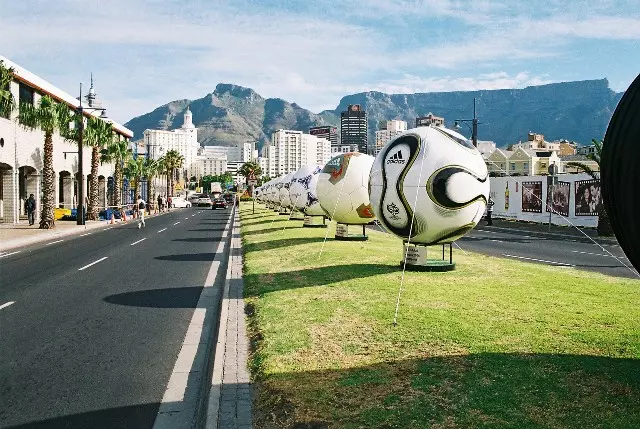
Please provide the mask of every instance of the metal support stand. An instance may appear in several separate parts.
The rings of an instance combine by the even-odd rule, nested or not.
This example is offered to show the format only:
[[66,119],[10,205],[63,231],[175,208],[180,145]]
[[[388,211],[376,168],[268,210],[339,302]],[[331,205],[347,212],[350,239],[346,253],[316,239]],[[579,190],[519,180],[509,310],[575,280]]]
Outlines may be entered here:
[[364,223],[362,226],[362,235],[358,234],[354,234],[350,235],[348,232],[348,224],[337,223],[336,230],[335,239],[341,241],[367,241],[368,237],[366,234],[366,229]]
[[455,264],[452,258],[452,244],[448,242],[449,248],[449,261],[446,261],[445,256],[445,247],[447,243],[442,244],[442,259],[428,259],[428,248],[426,245],[409,243],[403,242],[406,265],[404,260],[400,262],[400,267],[410,271],[437,272],[445,272],[455,270]]

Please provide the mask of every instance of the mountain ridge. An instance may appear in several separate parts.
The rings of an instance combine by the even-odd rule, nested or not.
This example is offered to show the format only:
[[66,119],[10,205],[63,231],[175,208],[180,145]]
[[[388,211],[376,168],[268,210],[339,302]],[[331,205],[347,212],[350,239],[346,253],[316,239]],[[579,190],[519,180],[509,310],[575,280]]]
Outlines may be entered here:
[[398,119],[407,121],[410,129],[414,126],[416,117],[425,115],[429,112],[445,118],[447,126],[451,126],[455,119],[470,119],[473,113],[473,100],[475,96],[479,122],[479,140],[494,140],[499,148],[526,139],[527,132],[531,131],[544,134],[547,141],[563,138],[583,143],[603,136],[611,116],[622,95],[611,90],[607,78],[590,80],[561,82],[515,89],[433,92],[406,94],[389,94],[378,91],[367,91],[343,96],[335,109],[316,113],[280,98],[265,98],[252,89],[230,83],[219,83],[212,92],[199,99],[193,100],[184,99],[171,101],[147,113],[131,119],[124,125],[133,131],[137,140],[145,129],[171,129],[181,127],[183,120],[182,114],[188,106],[193,114],[193,122],[199,129],[199,141],[204,144],[236,145],[248,141],[257,141],[259,146],[269,140],[271,133],[280,128],[301,130],[307,132],[309,127],[321,125],[339,125],[340,112],[346,109],[349,104],[360,104],[368,115],[369,137],[373,141],[378,122],[385,120]]

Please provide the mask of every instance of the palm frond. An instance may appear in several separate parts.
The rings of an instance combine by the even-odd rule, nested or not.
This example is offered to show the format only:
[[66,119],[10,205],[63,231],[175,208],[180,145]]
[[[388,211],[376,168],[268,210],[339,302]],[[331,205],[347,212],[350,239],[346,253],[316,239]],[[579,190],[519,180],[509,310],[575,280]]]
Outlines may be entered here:
[[598,174],[599,173],[594,170],[588,165],[584,163],[576,161],[570,161],[572,162],[568,162],[564,165],[567,166],[577,168],[582,170],[587,174],[594,178],[595,179],[599,179]]

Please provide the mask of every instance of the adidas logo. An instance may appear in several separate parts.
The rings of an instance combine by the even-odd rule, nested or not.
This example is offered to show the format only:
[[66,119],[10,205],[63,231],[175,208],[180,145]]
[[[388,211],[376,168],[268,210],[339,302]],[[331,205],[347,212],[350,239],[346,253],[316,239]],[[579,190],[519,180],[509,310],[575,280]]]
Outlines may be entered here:
[[407,162],[403,158],[401,150],[399,150],[393,155],[387,159],[386,164],[404,164]]

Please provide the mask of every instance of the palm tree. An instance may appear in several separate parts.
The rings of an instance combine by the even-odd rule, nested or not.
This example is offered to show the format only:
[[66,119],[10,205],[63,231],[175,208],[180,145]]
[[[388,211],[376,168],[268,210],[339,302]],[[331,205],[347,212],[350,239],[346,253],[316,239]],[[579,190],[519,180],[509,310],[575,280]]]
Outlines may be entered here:
[[44,229],[55,228],[54,210],[55,200],[55,173],[53,169],[53,136],[54,132],[67,130],[70,122],[66,122],[69,117],[69,108],[66,104],[53,102],[55,101],[47,95],[41,97],[37,106],[27,103],[20,104],[19,120],[23,127],[30,129],[40,128],[44,133],[43,168],[42,174],[43,180],[43,200],[41,206],[41,215],[39,228]]
[[[595,162],[598,166],[598,171],[593,170],[590,166],[582,162],[577,161],[567,162],[566,166],[574,167],[582,170],[596,180],[600,180],[600,168],[603,142],[592,138],[592,143],[595,148],[595,153],[587,155],[587,158]],[[614,234],[604,205],[603,203],[598,215],[598,225],[597,227],[598,235],[603,236],[610,236]],[[602,198],[605,198],[604,194]]]
[[13,78],[13,68],[7,67],[1,59],[0,61],[0,117],[6,118],[10,118],[11,114],[15,108],[16,104],[13,95],[10,90],[10,84]]
[[129,147],[129,142],[118,137],[116,136],[107,143],[105,148],[101,150],[101,163],[114,163],[114,189],[112,199],[112,204],[117,207],[121,206],[122,201],[121,201],[123,181],[123,170],[126,166],[131,158],[131,150]]
[[99,192],[98,169],[100,161],[100,152],[108,143],[113,137],[113,130],[111,124],[101,119],[91,116],[88,121],[83,140],[85,145],[92,148],[91,166],[89,196],[89,202],[87,212],[87,219],[92,220],[98,220],[98,206]]
[[178,151],[174,150],[170,150],[165,154],[163,162],[168,181],[167,182],[167,196],[173,195],[174,191],[174,178],[176,169],[181,168],[184,162],[184,158]]
[[138,187],[141,179],[145,173],[145,157],[138,157],[134,159],[130,159],[125,168],[124,169],[124,175],[129,179],[130,183],[133,183],[133,189],[136,198],[138,194]]
[[146,178],[147,182],[147,192],[146,199],[148,205],[153,206],[154,202],[154,196],[152,190],[152,185],[154,177],[161,171],[160,168],[162,166],[159,160],[146,159],[143,168],[143,173]]
[[245,177],[246,181],[248,178],[252,173],[257,177],[261,176],[262,172],[260,165],[258,163],[251,161],[247,162],[246,162],[242,165],[238,171],[241,175]]

